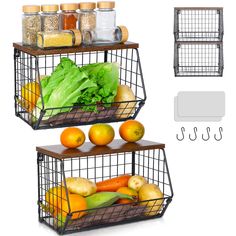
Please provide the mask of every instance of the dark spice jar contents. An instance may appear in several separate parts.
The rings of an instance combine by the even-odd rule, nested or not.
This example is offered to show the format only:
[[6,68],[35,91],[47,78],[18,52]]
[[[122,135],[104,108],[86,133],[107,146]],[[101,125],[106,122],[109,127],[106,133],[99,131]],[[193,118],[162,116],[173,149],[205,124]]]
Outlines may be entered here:
[[79,9],[79,4],[73,3],[70,3],[66,4],[62,4],[61,3],[60,8],[62,11],[60,17],[61,25],[61,29],[63,30],[78,29],[78,12],[77,14],[76,10]]

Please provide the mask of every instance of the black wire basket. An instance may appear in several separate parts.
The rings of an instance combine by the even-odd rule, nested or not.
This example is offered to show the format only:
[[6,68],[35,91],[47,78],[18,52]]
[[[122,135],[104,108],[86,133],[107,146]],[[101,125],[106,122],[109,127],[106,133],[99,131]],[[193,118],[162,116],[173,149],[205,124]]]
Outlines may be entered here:
[[174,58],[174,68],[175,76],[185,76],[189,77],[200,76],[208,77],[213,76],[222,76],[224,67],[223,52],[223,42],[186,42],[175,42],[174,51],[175,49]]
[[[58,145],[42,147],[37,147],[38,156],[37,160],[38,166],[38,209],[39,221],[47,225],[60,234],[65,234],[85,230],[125,223],[162,217],[173,197],[173,193],[170,176],[163,144],[143,140],[136,143],[127,143],[121,140],[114,140],[110,145],[101,147],[95,146],[90,143],[86,143],[79,149],[66,149],[62,146]],[[69,192],[66,183],[66,178],[71,177],[81,177],[89,179],[94,182],[103,181],[103,180],[119,176],[124,174],[133,175],[142,175],[151,184],[158,185],[163,194],[163,198],[153,199],[123,204],[116,203],[109,206],[80,211],[71,211],[69,198],[68,197]],[[64,208],[59,206],[63,200],[68,204],[66,212],[62,210]],[[47,193],[52,187],[58,191],[52,191],[51,199],[46,197]],[[49,201],[52,206],[57,209],[56,214],[47,207]],[[64,196],[58,189],[64,185],[66,189],[66,193]],[[61,215],[65,215],[62,221]]]
[[223,23],[223,8],[219,7],[181,7],[173,9],[175,14],[174,21],[174,33],[176,41],[222,41],[224,32]]
[[[15,114],[20,118],[31,126],[34,130],[41,129],[74,126],[91,124],[96,123],[124,121],[128,119],[135,119],[141,108],[144,104],[146,99],[146,94],[140,60],[138,50],[138,43],[128,42],[124,44],[101,46],[81,46],[72,48],[52,49],[45,50],[24,46],[19,43],[13,43],[14,51],[15,85]],[[105,62],[117,62],[119,66],[119,83],[130,87],[134,94],[134,100],[118,102],[102,102],[94,104],[73,104],[73,106],[53,107],[44,107],[41,83],[43,76],[51,74],[63,57],[71,59],[79,66],[84,66],[92,63]],[[36,98],[41,98],[42,102],[42,106],[35,105]],[[27,84],[39,83],[39,89],[33,85],[27,86]],[[96,105],[96,111],[91,110]]]

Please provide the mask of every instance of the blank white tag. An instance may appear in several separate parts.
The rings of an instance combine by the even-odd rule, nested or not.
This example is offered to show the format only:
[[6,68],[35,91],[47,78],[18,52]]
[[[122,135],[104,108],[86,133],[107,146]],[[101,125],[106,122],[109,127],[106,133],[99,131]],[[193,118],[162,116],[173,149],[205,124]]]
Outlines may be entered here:
[[223,92],[217,92],[209,91],[205,92],[199,91],[201,92],[193,91],[189,91],[187,92],[180,92],[178,93],[177,104],[178,114],[179,116],[190,117],[223,117],[225,114],[225,93]]

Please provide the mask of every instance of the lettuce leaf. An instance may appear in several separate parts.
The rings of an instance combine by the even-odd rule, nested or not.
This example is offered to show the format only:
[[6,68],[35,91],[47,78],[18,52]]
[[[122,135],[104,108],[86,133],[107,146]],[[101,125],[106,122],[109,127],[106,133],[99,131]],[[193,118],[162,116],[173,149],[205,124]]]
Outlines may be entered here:
[[[79,68],[73,61],[68,58],[61,58],[60,62],[50,76],[45,77],[41,80],[42,96],[37,103],[37,107],[42,109],[42,101],[46,110],[45,119],[62,112],[68,112],[72,109],[73,105],[91,105],[89,106],[82,106],[82,109],[88,111],[97,111],[97,103],[109,103],[113,102],[116,95],[119,81],[119,68],[117,63],[100,63],[90,64]],[[110,107],[110,104],[105,105]],[[59,109],[52,109],[57,108]]]

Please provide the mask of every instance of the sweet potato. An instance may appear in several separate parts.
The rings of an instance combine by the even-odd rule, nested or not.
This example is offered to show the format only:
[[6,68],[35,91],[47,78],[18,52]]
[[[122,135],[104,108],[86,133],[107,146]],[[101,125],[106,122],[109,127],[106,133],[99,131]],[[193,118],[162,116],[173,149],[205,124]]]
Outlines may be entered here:
[[99,182],[96,183],[97,187],[97,192],[106,191],[113,192],[117,191],[120,187],[126,187],[128,186],[128,182],[131,176],[129,175],[123,175],[113,178],[109,179]]

